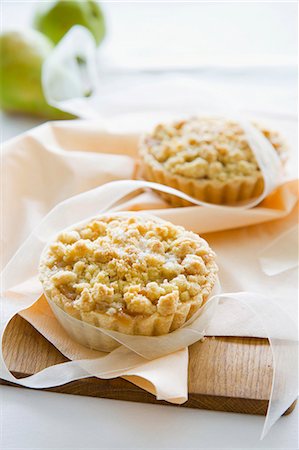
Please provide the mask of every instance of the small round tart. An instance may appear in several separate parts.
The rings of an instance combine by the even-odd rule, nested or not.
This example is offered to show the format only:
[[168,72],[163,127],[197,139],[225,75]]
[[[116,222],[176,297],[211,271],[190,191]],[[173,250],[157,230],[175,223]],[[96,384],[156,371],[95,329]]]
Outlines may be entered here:
[[205,240],[194,233],[160,219],[145,214],[133,215],[125,212],[111,215],[103,215],[88,222],[62,232],[43,252],[40,263],[40,278],[47,298],[63,309],[69,315],[95,326],[133,335],[162,335],[180,328],[206,301],[213,288],[217,275],[217,266],[215,262],[215,255]]
[[[140,148],[140,154],[144,165],[145,175],[148,180],[157,182],[178,189],[195,198],[202,201],[219,204],[230,204],[256,197],[262,193],[264,185],[263,177],[253,153],[248,143],[244,132],[239,124],[235,121],[219,117],[196,117],[188,120],[173,123],[168,125],[160,124],[156,126],[152,133],[144,136],[141,141]],[[281,157],[285,154],[285,146],[277,133],[254,124],[270,142]],[[167,194],[162,195],[175,206],[185,206],[186,201]]]

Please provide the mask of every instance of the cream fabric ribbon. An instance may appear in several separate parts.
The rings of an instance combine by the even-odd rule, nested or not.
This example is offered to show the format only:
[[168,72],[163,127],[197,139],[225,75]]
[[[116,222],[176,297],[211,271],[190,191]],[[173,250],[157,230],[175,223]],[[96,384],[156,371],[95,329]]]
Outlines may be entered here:
[[[53,106],[84,118],[93,118],[98,117],[103,120],[98,114],[96,106],[101,100],[101,85],[97,73],[97,58],[95,42],[90,32],[82,26],[74,26],[55,48],[45,62],[42,69],[42,79],[43,89],[48,103]],[[214,97],[211,93],[203,89],[201,95],[201,103],[198,107],[203,115],[208,105],[210,115],[223,115],[239,122],[245,133],[248,141],[255,156],[264,179],[264,186],[263,191],[258,197],[236,206],[244,209],[251,208],[262,202],[282,181],[281,163],[279,157],[271,144],[261,132],[244,118],[223,99]],[[210,207],[210,203],[200,202],[193,198],[192,204]],[[155,85],[153,85],[151,90],[155,93]],[[191,200],[188,196],[182,198]],[[88,96],[85,95],[88,90]]]

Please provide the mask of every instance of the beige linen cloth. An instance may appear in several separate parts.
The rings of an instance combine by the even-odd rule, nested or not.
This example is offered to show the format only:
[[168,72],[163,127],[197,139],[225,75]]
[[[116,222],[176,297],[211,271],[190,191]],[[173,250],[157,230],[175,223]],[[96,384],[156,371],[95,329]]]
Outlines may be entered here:
[[[297,313],[297,214],[298,186],[296,180],[287,180],[257,207],[250,209],[219,208],[196,206],[181,208],[171,208],[153,190],[140,188],[110,206],[109,194],[114,188],[110,184],[105,191],[106,210],[144,210],[199,233],[205,237],[217,254],[222,292],[256,292],[260,303],[253,298],[253,308],[245,297],[237,302],[233,294],[225,301],[220,301],[206,331],[206,335],[219,335],[269,337],[275,354],[280,349],[282,341],[291,343],[292,337],[283,331],[288,325],[288,317]],[[106,123],[99,121],[50,122],[6,143],[3,149],[1,182],[3,203],[1,244],[3,248],[1,266],[5,265],[41,219],[58,203],[72,196],[112,181],[134,179],[140,174],[137,156],[137,145],[140,127],[130,121],[126,124],[119,119]],[[154,394],[159,398],[175,403],[183,403],[187,398],[188,351],[187,348],[148,362],[136,354],[133,367],[102,374],[101,378],[121,376]],[[43,296],[39,300],[20,313],[70,360],[97,358],[100,353],[81,346],[70,339],[57,321]],[[268,415],[265,433],[293,399],[297,381],[293,376],[290,396],[272,397],[272,414]],[[29,270],[27,284],[21,285],[30,292],[39,292],[40,286],[36,284],[36,267]],[[288,358],[284,361],[285,377],[295,363]],[[22,303],[22,293],[16,287],[14,301]],[[65,217],[60,217],[61,228],[67,225],[68,210],[66,206]],[[270,310],[273,305],[273,322],[265,312]],[[22,280],[16,270],[16,284]],[[32,283],[29,277],[35,277]]]

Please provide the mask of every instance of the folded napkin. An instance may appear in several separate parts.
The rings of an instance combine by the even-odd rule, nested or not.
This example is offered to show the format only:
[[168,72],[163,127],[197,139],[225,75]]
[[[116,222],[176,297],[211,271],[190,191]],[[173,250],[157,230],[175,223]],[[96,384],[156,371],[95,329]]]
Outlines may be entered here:
[[[271,403],[264,431],[268,430],[295,398],[297,390],[293,367],[295,362],[294,327],[288,316],[296,310],[296,276],[293,231],[297,217],[298,186],[296,181],[287,181],[270,194],[259,206],[251,209],[194,206],[183,208],[171,208],[143,181],[124,181],[136,177],[138,166],[136,152],[139,130],[135,130],[117,132],[113,123],[72,121],[42,125],[7,143],[4,147],[3,163],[5,175],[1,180],[4,196],[4,233],[6,240],[5,263],[27,237],[32,244],[27,247],[26,258],[22,257],[22,247],[4,270],[4,279],[7,287],[3,300],[2,331],[9,318],[17,311],[72,361],[51,368],[19,382],[25,385],[43,387],[93,375],[103,378],[122,376],[161,398],[178,404],[187,400],[187,378],[188,352],[186,348],[150,361],[124,347],[120,347],[107,357],[73,342],[58,323],[41,293],[41,288],[36,279],[38,257],[45,242],[54,232],[82,219],[103,211],[132,210],[144,210],[204,235],[217,254],[223,295],[220,299],[212,320],[207,320],[205,334],[268,337],[271,341],[275,359],[280,361],[274,384]],[[53,211],[30,236],[28,235],[53,206]],[[2,377],[10,378],[2,360]],[[283,254],[283,265],[276,264],[278,254]],[[281,351],[282,340],[290,352]],[[285,246],[293,251],[285,254]],[[114,180],[124,180],[114,183],[106,183]],[[127,366],[119,363],[127,360]],[[85,191],[100,186],[92,191]],[[281,326],[277,322],[278,315]]]

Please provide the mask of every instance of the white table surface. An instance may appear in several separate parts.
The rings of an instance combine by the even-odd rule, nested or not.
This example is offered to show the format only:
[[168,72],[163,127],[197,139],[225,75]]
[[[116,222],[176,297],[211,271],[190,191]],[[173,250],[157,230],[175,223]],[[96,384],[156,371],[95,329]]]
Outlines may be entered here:
[[[0,386],[0,446],[3,450],[22,449],[38,450],[51,449],[159,449],[298,449],[298,406],[291,415],[280,419],[263,441],[258,440],[264,423],[264,417],[189,409],[170,406],[159,406],[75,396]],[[279,53],[284,62],[293,61],[296,51],[294,38],[296,34],[295,4],[277,4],[272,9],[264,3],[260,12],[255,4],[245,12],[242,4],[236,4],[234,20],[240,19],[240,26],[244,31],[242,41],[229,52],[232,62],[239,62],[240,55],[244,49],[244,37],[250,28],[244,21],[245,16],[259,17],[256,26],[257,33],[261,33],[265,23],[260,17],[268,17],[268,26],[265,30],[265,39],[261,42],[255,35],[250,48],[245,48],[245,52],[248,58],[254,57],[261,61],[265,53],[273,61]],[[2,6],[4,21],[4,28],[18,28],[28,23],[33,3],[5,1]],[[10,138],[40,123],[41,120],[0,115],[2,140]],[[125,6],[105,4],[106,10],[110,20],[112,30],[117,20],[117,14],[131,16],[135,10],[132,4]],[[124,37],[122,52],[127,51],[127,59],[132,67],[135,63],[135,53],[131,51],[134,35],[130,27],[127,27],[128,35]],[[117,60],[116,39],[116,31],[107,42],[106,53],[110,45],[110,53]],[[198,5],[201,13],[201,27],[206,23],[205,17],[210,17],[210,5]],[[217,11],[216,18],[219,23],[224,10],[229,16],[233,6],[229,6],[225,10],[222,4]],[[148,33],[145,40],[149,55],[153,53]],[[159,14],[152,11],[152,21],[158,21]],[[166,14],[170,7],[164,5],[161,11]],[[221,50],[226,49],[230,38],[226,36],[226,43]],[[123,23],[117,32],[126,31]],[[211,44],[212,51],[216,48],[215,39]],[[147,10],[143,9],[139,14],[147,15]],[[278,31],[275,39],[274,28]],[[209,54],[205,48],[205,57]],[[127,21],[131,19],[125,16]]]

